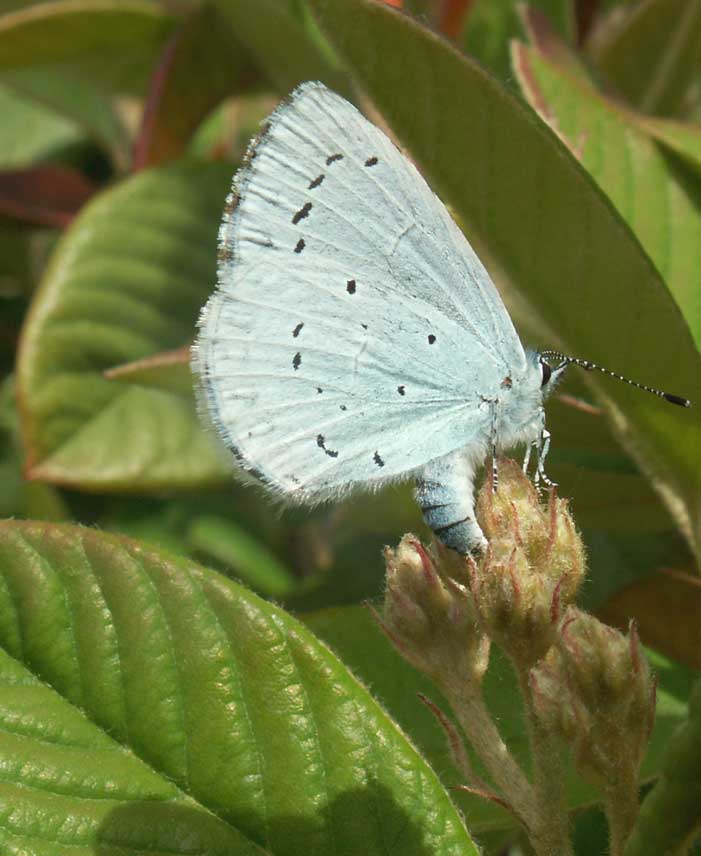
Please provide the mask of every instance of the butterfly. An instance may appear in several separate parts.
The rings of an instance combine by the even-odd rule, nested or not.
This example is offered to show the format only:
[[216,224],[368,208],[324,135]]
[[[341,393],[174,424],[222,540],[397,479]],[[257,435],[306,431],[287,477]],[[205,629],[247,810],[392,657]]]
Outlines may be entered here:
[[[466,238],[414,166],[385,135],[347,101],[318,82],[304,83],[266,120],[261,134],[252,142],[227,202],[219,237],[217,288],[201,313],[192,366],[199,379],[203,410],[241,466],[274,494],[303,504],[337,499],[356,488],[377,488],[390,482],[415,478],[415,495],[428,525],[445,545],[464,554],[481,551],[486,543],[474,512],[474,472],[487,458],[523,442],[537,451],[536,476],[548,483],[543,467],[549,444],[543,402],[569,364],[605,371],[589,361],[524,348],[492,280]],[[642,387],[680,405],[689,402],[647,387]]]

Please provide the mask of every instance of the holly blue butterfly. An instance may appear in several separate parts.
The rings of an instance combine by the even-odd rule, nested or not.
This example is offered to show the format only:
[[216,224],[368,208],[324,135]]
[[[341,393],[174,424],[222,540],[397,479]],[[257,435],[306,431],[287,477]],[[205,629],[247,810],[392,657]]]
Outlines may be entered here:
[[[418,172],[389,139],[344,99],[317,82],[299,86],[267,121],[261,134],[251,145],[228,200],[219,238],[218,287],[202,312],[192,362],[202,388],[203,409],[241,465],[275,494],[303,504],[338,498],[357,487],[371,488],[412,477],[416,480],[416,497],[428,524],[445,545],[465,554],[482,549],[486,542],[474,516],[473,483],[476,469],[488,456],[522,443],[533,444],[538,452],[537,476],[549,483],[542,468],[550,439],[545,427],[544,400],[570,362],[598,370],[599,366],[551,351],[539,352],[525,350],[490,276],[449,213]],[[689,402],[652,389],[678,405]]]

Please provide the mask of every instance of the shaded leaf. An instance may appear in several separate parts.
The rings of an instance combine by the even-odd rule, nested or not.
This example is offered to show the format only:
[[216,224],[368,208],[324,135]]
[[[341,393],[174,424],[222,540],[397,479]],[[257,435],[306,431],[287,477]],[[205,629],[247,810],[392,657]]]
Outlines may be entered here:
[[690,852],[689,847],[697,836],[699,824],[699,807],[701,800],[701,680],[697,682],[690,699],[688,720],[672,735],[663,758],[662,776],[643,801],[638,819],[625,849],[625,856],[645,856],[649,853],[675,853]]
[[6,798],[15,809],[0,828],[0,842],[5,847],[18,836],[58,849],[84,847],[117,851],[216,854],[326,854],[333,852],[387,854],[387,842],[406,856],[476,853],[458,814],[435,776],[401,732],[345,667],[296,620],[214,572],[132,541],[77,527],[0,523],[0,635],[4,689],[0,741]]
[[[502,80],[507,83],[513,81],[509,49],[510,39],[523,36],[519,12],[520,3],[516,0],[474,0],[466,18],[461,44],[464,50],[482,62]],[[561,35],[568,39],[574,36],[574,10],[572,0],[545,0],[539,3],[539,8]]]
[[123,383],[152,387],[184,395],[191,394],[193,387],[193,378],[190,368],[190,348],[180,348],[124,364],[105,370],[103,374],[106,379]]
[[610,18],[608,26],[601,26],[589,46],[589,52],[597,67],[605,74],[615,91],[642,112],[670,116],[678,115],[682,111],[690,88],[697,79],[701,62],[701,2],[697,0],[647,0],[631,5],[625,15],[618,14]]
[[[315,633],[327,642],[359,677],[372,688],[375,696],[411,737],[449,788],[461,782],[460,774],[452,766],[442,730],[417,698],[418,692],[426,695],[446,713],[450,713],[448,703],[426,678],[400,658],[364,608],[353,607],[345,609],[331,609],[309,614],[303,617]],[[659,771],[665,747],[670,735],[686,715],[686,701],[693,679],[693,673],[653,652],[647,652],[660,680],[655,728],[643,767],[643,778],[653,777]],[[496,650],[491,657],[484,689],[488,706],[507,745],[523,763],[527,764],[528,746],[516,679],[506,660]],[[456,793],[454,797],[470,820],[470,829],[477,834],[484,829],[514,826],[513,818],[494,804],[462,793]],[[578,777],[570,764],[567,782],[569,803],[572,808],[587,804],[595,798],[595,791]]]
[[14,169],[25,168],[45,159],[59,150],[84,138],[74,124],[43,105],[33,102],[0,81],[0,114],[3,118],[0,124],[0,169]]
[[221,14],[211,4],[205,3],[183,21],[172,37],[153,76],[135,149],[135,168],[158,164],[180,155],[201,121],[225,96],[238,94],[248,88],[255,79],[255,72],[242,46],[235,43]]
[[173,25],[173,19],[162,11],[157,4],[135,0],[57,0],[27,8],[11,11],[0,17],[0,72],[27,68],[56,67],[82,75],[110,89],[134,91],[141,90],[154,58]]
[[3,84],[26,99],[29,106],[44,112],[56,122],[61,121],[61,117],[73,124],[75,134],[79,133],[94,141],[119,169],[126,169],[130,155],[130,146],[126,129],[116,113],[109,95],[92,80],[78,74],[54,68],[24,68],[20,70],[2,72],[0,79]]
[[295,86],[307,80],[322,79],[342,94],[347,88],[332,51],[318,31],[313,20],[307,11],[307,0],[211,0],[213,4],[228,23],[235,38],[232,49],[236,50],[237,43],[243,44],[260,70],[281,95],[285,95]]
[[701,170],[701,125],[640,115],[631,117],[641,129],[680,157],[697,172]]
[[197,517],[188,528],[188,546],[206,560],[228,569],[245,584],[264,596],[276,598],[283,598],[290,594],[296,586],[295,578],[276,556],[242,527],[227,519],[210,515]]
[[[634,236],[564,146],[534,115],[480,68],[406,16],[367,0],[312,0],[324,31],[407,147],[413,152],[433,183],[458,214],[470,240],[502,285],[518,289],[518,317],[528,317],[544,342],[570,353],[586,355],[623,373],[663,387],[673,375],[677,389],[693,396],[701,374],[701,361],[680,312]],[[586,380],[602,394],[605,388],[607,411],[618,436],[646,474],[652,477],[687,538],[695,542],[701,517],[701,461],[694,451],[701,445],[701,414],[663,405],[619,384],[588,375]],[[631,318],[631,306],[635,307],[634,323],[620,325]],[[655,359],[650,360],[650,343],[655,341]]]
[[701,611],[701,581],[698,577],[676,570],[663,570],[634,583],[620,591],[598,608],[597,613],[605,620],[624,629],[632,618],[636,620],[643,641],[677,661],[697,670],[701,670],[701,656],[699,622]]
[[195,318],[215,282],[215,239],[224,197],[229,184],[231,168],[224,164],[181,163],[174,167],[142,172],[98,196],[81,213],[56,248],[24,329],[18,364],[18,387],[29,471],[34,478],[95,490],[155,490],[198,486],[230,478],[230,466],[218,444],[200,428],[191,396],[186,397],[157,389],[116,383],[103,377],[103,370],[180,346],[191,341]]
[[70,513],[58,489],[50,485],[28,482],[23,478],[22,469],[23,458],[15,402],[15,386],[13,376],[8,376],[0,386],[0,486],[0,518],[17,517],[23,518],[32,517],[45,520],[58,521],[70,519]]
[[0,171],[0,215],[37,224],[62,228],[68,224],[93,194],[95,189],[92,183],[79,172],[68,167],[52,166],[38,166],[14,171]]

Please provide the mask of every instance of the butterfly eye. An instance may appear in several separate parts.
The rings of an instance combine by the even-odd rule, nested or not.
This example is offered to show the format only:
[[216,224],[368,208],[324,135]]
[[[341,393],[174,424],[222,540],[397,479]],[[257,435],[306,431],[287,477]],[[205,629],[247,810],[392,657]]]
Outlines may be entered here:
[[543,360],[541,360],[542,374],[542,378],[541,387],[544,387],[549,381],[551,377],[552,370],[549,364]]

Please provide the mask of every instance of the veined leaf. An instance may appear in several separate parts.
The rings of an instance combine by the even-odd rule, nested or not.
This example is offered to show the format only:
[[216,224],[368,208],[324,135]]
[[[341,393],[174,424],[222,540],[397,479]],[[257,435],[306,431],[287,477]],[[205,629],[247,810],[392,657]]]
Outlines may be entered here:
[[535,49],[516,42],[514,46],[514,66],[525,96],[546,121],[550,122],[578,154],[583,165],[607,195],[634,232],[664,278],[680,306],[697,343],[701,347],[701,295],[696,284],[701,266],[701,215],[695,201],[700,184],[695,176],[671,167],[664,153],[642,129],[635,116],[599,94],[593,85],[580,79],[576,80]]
[[464,856],[477,852],[444,788],[405,736],[336,657],[295,619],[210,570],[125,539],[78,527],[10,522],[0,524],[0,633],[2,682],[0,753],[3,765],[0,836],[3,852],[65,852],[88,848],[96,852],[163,852],[184,854],[311,856],[345,852],[384,856],[389,846],[407,856]]
[[199,427],[192,396],[110,381],[103,376],[104,370],[187,344],[192,338],[196,315],[215,283],[215,236],[232,169],[226,164],[182,163],[158,170],[144,171],[98,196],[76,219],[54,252],[22,334],[18,367],[19,400],[30,474],[35,478],[92,490],[153,490],[192,487],[229,478],[230,467],[217,443]]

